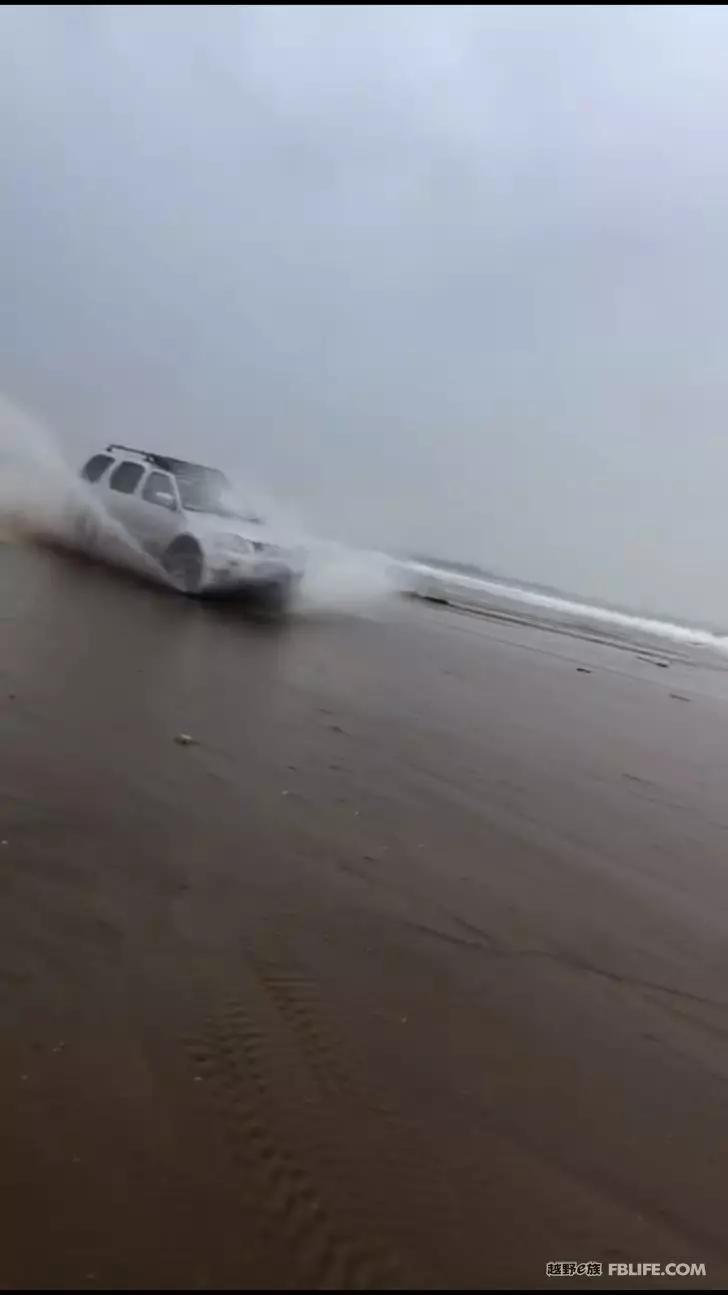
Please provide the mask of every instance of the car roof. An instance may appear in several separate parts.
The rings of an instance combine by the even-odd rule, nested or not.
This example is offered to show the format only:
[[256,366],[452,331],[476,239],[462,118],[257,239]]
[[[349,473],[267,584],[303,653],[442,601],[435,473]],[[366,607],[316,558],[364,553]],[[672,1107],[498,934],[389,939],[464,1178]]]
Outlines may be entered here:
[[113,443],[107,446],[106,452],[110,454],[122,454],[126,457],[139,458],[171,474],[185,478],[193,478],[199,474],[212,474],[224,480],[224,475],[220,469],[213,468],[150,451],[119,444]]

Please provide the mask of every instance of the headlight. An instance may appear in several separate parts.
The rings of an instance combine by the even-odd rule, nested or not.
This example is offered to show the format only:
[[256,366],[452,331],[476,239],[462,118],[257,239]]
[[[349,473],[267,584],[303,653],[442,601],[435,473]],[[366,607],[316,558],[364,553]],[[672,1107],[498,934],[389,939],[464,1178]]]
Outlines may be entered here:
[[213,537],[213,543],[215,548],[223,550],[227,552],[249,553],[253,552],[253,546],[250,541],[236,534],[218,534]]

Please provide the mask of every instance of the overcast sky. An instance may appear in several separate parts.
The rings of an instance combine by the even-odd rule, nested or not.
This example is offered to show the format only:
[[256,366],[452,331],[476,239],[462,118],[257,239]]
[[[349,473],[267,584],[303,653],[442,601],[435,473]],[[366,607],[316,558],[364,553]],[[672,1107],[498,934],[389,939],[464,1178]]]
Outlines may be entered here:
[[310,6],[5,6],[0,12],[0,259],[0,389],[53,424],[72,456],[113,436],[236,465],[298,509],[313,527],[358,543],[407,547],[481,562],[509,573],[660,610],[728,619],[728,9],[717,7]]

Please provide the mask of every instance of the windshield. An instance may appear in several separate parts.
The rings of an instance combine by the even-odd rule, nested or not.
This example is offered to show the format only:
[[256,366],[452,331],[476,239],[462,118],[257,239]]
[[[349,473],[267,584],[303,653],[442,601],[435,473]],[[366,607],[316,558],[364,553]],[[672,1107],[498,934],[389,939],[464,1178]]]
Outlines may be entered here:
[[183,509],[224,517],[259,523],[262,519],[251,510],[247,511],[239,506],[233,496],[231,485],[224,473],[215,469],[201,468],[190,465],[177,470],[175,474]]

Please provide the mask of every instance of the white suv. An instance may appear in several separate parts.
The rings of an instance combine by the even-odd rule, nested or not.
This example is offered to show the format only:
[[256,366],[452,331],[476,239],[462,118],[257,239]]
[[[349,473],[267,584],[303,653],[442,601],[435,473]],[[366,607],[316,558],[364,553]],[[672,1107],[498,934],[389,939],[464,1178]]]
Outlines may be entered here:
[[[230,483],[221,471],[151,452],[113,444],[89,459],[80,473],[105,511],[121,524],[139,546],[161,563],[173,585],[183,593],[196,594],[250,589],[276,605],[284,602],[303,573],[304,555],[300,548],[276,542],[261,518],[235,507]],[[81,518],[82,529],[90,520]]]

